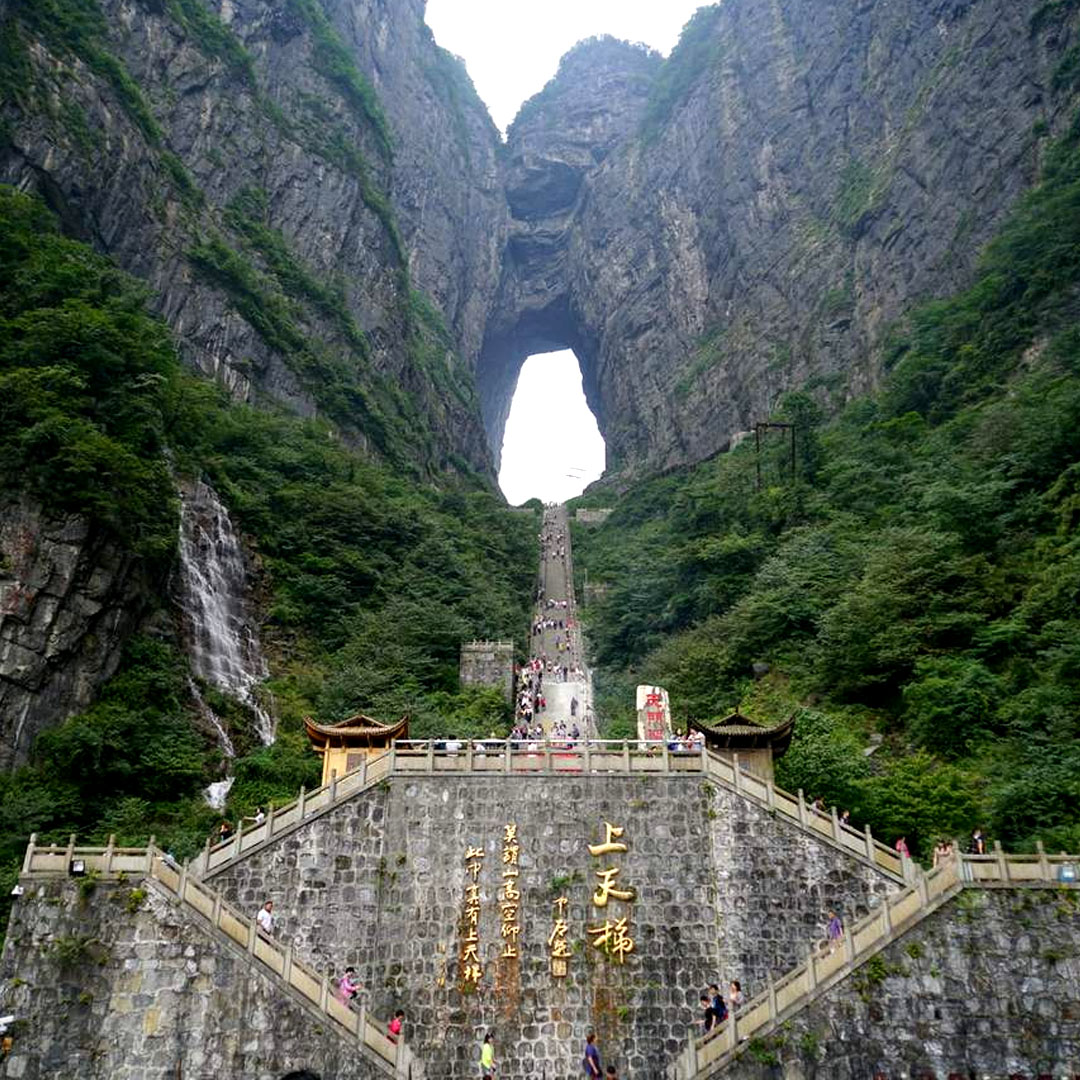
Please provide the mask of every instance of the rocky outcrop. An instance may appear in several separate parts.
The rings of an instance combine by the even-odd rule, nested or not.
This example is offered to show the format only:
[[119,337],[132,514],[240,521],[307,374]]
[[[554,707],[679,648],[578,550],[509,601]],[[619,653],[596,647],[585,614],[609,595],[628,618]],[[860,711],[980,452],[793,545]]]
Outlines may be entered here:
[[[505,206],[497,163],[498,135],[458,61],[437,47],[423,23],[423,0],[223,0],[162,3],[157,0],[100,0],[101,25],[87,32],[38,15],[29,0],[10,2],[5,40],[26,82],[4,96],[0,180],[42,192],[73,234],[89,240],[150,284],[159,309],[178,334],[189,363],[226,384],[239,399],[270,398],[302,413],[328,413],[352,439],[397,459],[437,469],[452,459],[485,473],[491,468],[471,387],[471,368],[498,276]],[[425,289],[450,329],[445,335],[416,297]]]
[[29,499],[0,503],[0,769],[25,762],[33,740],[39,732],[88,705],[100,684],[116,670],[122,642],[141,618],[149,588],[140,562],[77,518],[54,519]]
[[[561,242],[508,248],[507,274],[526,266],[525,281],[549,282],[553,302],[544,308],[527,288],[506,291],[494,327],[517,326],[487,356],[505,386],[512,386],[521,349],[541,341],[575,348],[608,448],[608,473],[653,470],[707,457],[770,410],[785,390],[806,386],[832,403],[873,386],[883,370],[880,345],[891,324],[920,299],[949,293],[969,280],[978,252],[1037,173],[1044,137],[1069,121],[1073,94],[1055,72],[1073,36],[1076,18],[1067,5],[956,0],[882,5],[833,0],[729,0],[699,13],[650,88],[643,108],[638,88],[627,88],[623,108],[641,119],[581,177]],[[508,159],[535,163],[529,190],[557,189],[566,173],[564,117],[590,104],[607,56],[582,52],[524,112],[509,134]],[[527,227],[529,215],[513,173],[508,184],[515,232]],[[484,402],[489,431],[499,421],[501,402]]]

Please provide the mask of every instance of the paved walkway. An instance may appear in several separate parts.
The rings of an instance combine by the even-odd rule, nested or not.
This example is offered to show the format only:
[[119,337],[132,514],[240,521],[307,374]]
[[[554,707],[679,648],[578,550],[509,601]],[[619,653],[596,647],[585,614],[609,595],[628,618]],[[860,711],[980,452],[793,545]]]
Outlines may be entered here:
[[[543,692],[547,702],[545,710],[538,715],[546,732],[550,733],[555,723],[561,719],[570,731],[577,722],[583,737],[595,737],[595,725],[593,721],[591,678],[585,666],[583,641],[577,613],[573,584],[573,564],[568,515],[564,505],[545,509],[541,537],[542,547],[537,602],[534,612],[534,620],[554,621],[555,625],[530,636],[530,657],[544,661]],[[551,666],[570,669],[564,680],[559,672],[550,670]]]

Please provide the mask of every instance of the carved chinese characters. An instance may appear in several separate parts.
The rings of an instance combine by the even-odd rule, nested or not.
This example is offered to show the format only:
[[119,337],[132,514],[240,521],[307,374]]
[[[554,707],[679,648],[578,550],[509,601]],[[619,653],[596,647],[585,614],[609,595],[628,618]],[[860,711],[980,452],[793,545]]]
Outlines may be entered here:
[[554,902],[555,913],[552,929],[548,941],[552,975],[556,977],[565,977],[568,973],[568,968],[571,951],[567,937],[569,924],[566,915],[568,899],[564,896],[557,898]]
[[520,847],[518,843],[516,823],[509,823],[504,828],[502,856],[502,868],[503,885],[499,897],[501,924],[501,932],[504,943],[502,958],[516,958],[518,954],[518,941],[521,930],[519,919],[521,893],[518,887]]
[[481,907],[479,877],[483,863],[484,851],[482,847],[471,846],[466,849],[465,855],[467,879],[465,891],[464,914],[464,934],[462,943],[460,969],[462,986],[475,989],[482,975],[482,964],[479,952],[479,937],[478,926]]
[[[625,962],[626,955],[634,950],[634,942],[629,932],[629,914],[622,915],[607,911],[610,899],[627,903],[634,901],[636,893],[633,889],[617,882],[621,867],[609,866],[596,872],[598,886],[591,897],[594,907],[605,909],[606,920],[599,925],[586,927],[593,947],[601,950],[621,964]],[[629,849],[627,843],[621,840],[625,829],[604,822],[605,837],[601,843],[588,845],[589,854],[595,858],[625,852]]]

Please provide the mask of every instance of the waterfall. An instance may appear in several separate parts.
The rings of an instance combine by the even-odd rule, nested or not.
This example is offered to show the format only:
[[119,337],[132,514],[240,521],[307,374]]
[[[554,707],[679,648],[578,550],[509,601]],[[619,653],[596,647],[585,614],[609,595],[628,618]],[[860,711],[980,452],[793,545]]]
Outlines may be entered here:
[[[257,734],[265,745],[274,741],[274,720],[256,697],[257,686],[268,675],[248,597],[249,572],[239,540],[223,504],[211,487],[200,481],[182,486],[183,509],[180,526],[180,603],[184,616],[192,671],[196,676],[249,707],[255,716]],[[197,694],[206,718],[218,730],[226,756],[232,756],[232,744],[218,719]]]

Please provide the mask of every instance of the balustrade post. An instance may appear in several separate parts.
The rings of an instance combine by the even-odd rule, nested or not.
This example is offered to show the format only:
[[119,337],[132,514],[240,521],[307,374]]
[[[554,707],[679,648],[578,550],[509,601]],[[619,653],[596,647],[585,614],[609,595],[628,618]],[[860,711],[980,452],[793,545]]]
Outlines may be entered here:
[[274,830],[275,810],[273,800],[269,801],[267,815],[265,824],[266,830],[266,840],[268,841],[272,838]]
[[306,788],[301,785],[297,800],[297,823],[301,822],[304,817],[306,806]]
[[866,855],[868,860],[873,864],[876,862],[875,857],[875,848],[871,827],[868,823],[865,827]]
[[1041,840],[1036,840],[1036,849],[1039,857],[1040,877],[1043,880],[1053,880],[1049,862],[1046,853],[1044,845]]
[[243,820],[242,817],[237,821],[237,827],[233,837],[233,850],[230,859],[239,857],[242,849],[241,847],[243,831]]
[[584,773],[588,775],[591,771],[591,741],[587,736],[584,742]]
[[293,963],[293,946],[290,944],[284,948],[282,967],[282,977],[286,983],[290,983]]
[[807,949],[806,960],[806,971],[807,993],[811,992],[816,988],[817,984],[813,946]]
[[1000,840],[994,840],[994,852],[996,859],[999,879],[1007,883],[1010,879],[1008,863],[1004,854]]
[[733,774],[734,786],[737,792],[741,790],[741,781],[740,772],[741,770],[738,752],[732,754]]
[[368,755],[366,752],[362,754],[359,768],[360,776],[360,786],[362,787],[366,786],[367,781],[368,763]]
[[843,937],[845,956],[846,961],[849,965],[853,963],[855,959],[855,946],[853,933],[849,927],[844,927]]
[[362,1000],[359,1009],[359,1014],[357,1031],[359,1044],[364,1045],[366,1041],[366,1026],[367,1022],[366,1005]]
[[624,739],[623,742],[623,770],[629,775],[631,766],[630,761],[630,751],[629,742]]
[[328,805],[332,805],[336,801],[337,785],[337,770],[332,768],[331,773],[329,787],[329,796]]
[[738,1027],[735,1007],[733,1006],[729,1013],[730,1048],[732,1049],[738,1045]]
[[770,1020],[775,1020],[777,1016],[777,998],[774,980],[771,973],[768,978],[767,988],[768,996],[768,1007]]
[[667,742],[665,739],[662,744],[663,766],[663,773],[670,773],[670,763],[671,759],[669,747]]
[[258,921],[254,917],[250,919],[248,926],[248,935],[247,950],[250,955],[254,955],[255,951],[256,942],[258,934]]
[[214,927],[220,928],[221,914],[223,902],[222,897],[220,893],[215,893],[212,907],[211,920]]
[[66,853],[65,868],[65,872],[70,872],[70,869],[76,841],[76,834],[70,834]]
[[807,809],[803,789],[799,788],[797,793],[798,799],[798,816],[800,824],[805,828],[807,825]]
[[466,771],[470,773],[474,770],[474,751],[473,740],[470,738],[466,740]]
[[22,873],[26,874],[30,873],[32,868],[33,858],[37,840],[37,833],[31,833],[23,862]]
[[766,804],[768,809],[774,811],[776,807],[775,798],[775,787],[772,781],[766,781]]
[[835,805],[831,807],[831,820],[833,839],[838,843],[842,843],[841,828],[836,807]]
[[156,850],[156,836],[150,836],[146,851],[146,858],[145,873],[150,877],[154,877],[154,857]]
[[108,876],[111,871],[115,845],[115,834],[110,834],[107,843],[104,855],[104,860],[103,875]]
[[389,751],[389,773],[391,774],[395,771],[396,765],[396,739],[391,744]]
[[508,774],[512,774],[512,757],[511,742],[508,737],[505,743],[504,750],[504,771]]
[[177,893],[178,901],[182,904],[185,899],[185,893],[187,881],[187,874],[188,872],[186,864],[181,866],[177,888]]
[[324,972],[321,978],[320,989],[319,1006],[320,1010],[326,1012],[329,998],[329,976]]
[[915,881],[921,907],[929,906],[929,895],[926,875],[919,868]]
[[429,773],[433,773],[435,768],[434,763],[434,740],[428,740],[426,763],[426,771]]
[[891,909],[888,897],[884,897],[882,903],[882,910],[883,932],[884,936],[891,936],[892,932],[892,920]]
[[212,844],[212,838],[207,836],[201,856],[202,863],[201,866],[201,872],[205,874],[210,869],[210,855]]

